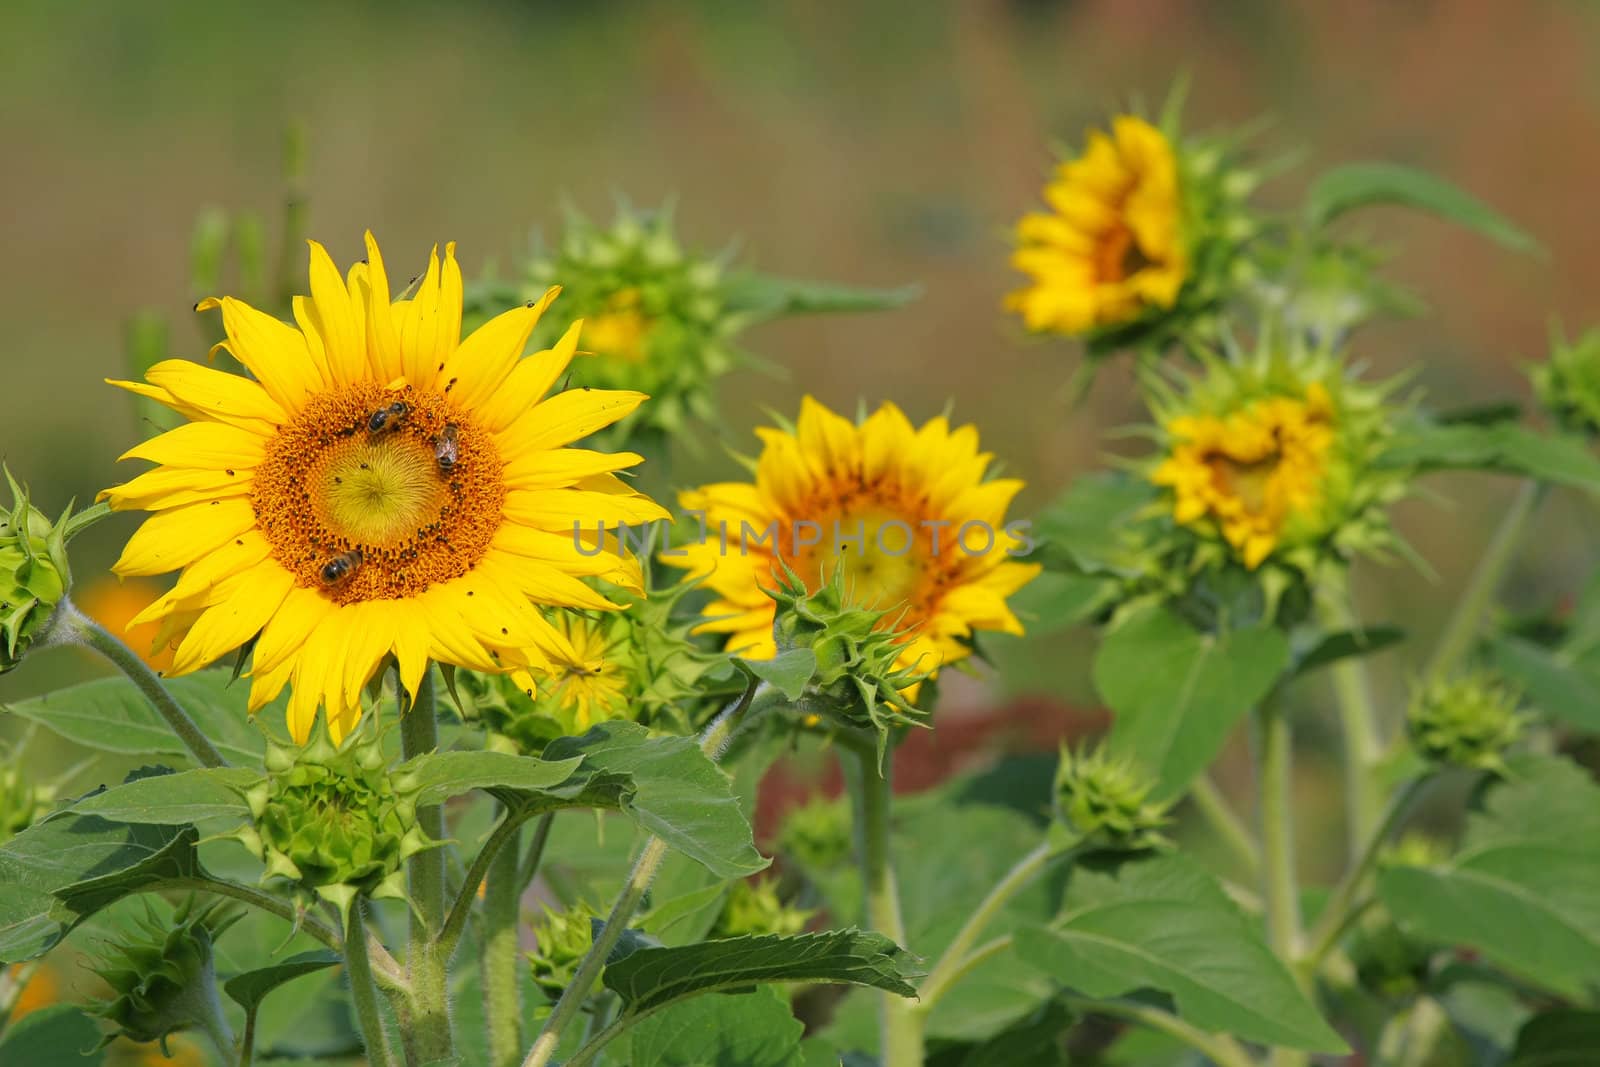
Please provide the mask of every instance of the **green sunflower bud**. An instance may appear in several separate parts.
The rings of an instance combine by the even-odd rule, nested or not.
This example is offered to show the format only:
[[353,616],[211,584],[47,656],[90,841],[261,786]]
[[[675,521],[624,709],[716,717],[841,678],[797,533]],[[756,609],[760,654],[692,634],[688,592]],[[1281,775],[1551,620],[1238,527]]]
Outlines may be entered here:
[[1168,823],[1167,804],[1149,800],[1154,784],[1131,763],[1108,756],[1104,748],[1075,753],[1063,745],[1055,781],[1055,815],[1060,824],[1077,839],[1121,851],[1140,851],[1167,843],[1159,830]]
[[102,515],[102,508],[73,517],[70,506],[61,519],[52,524],[45,515],[30,504],[28,491],[17,483],[6,468],[5,473],[14,500],[10,512],[0,512],[0,674],[16,668],[30,647],[47,636],[57,606],[65,597],[71,581],[66,546],[67,540]]
[[774,638],[779,656],[803,648],[813,653],[817,667],[803,695],[793,705],[801,712],[819,715],[848,727],[877,732],[880,757],[890,728],[922,723],[928,714],[912,705],[911,698],[928,675],[900,664],[906,650],[901,635],[895,631],[893,613],[852,604],[846,594],[841,570],[812,593],[794,572],[787,569],[777,588],[768,592],[775,602]]
[[1592,435],[1600,434],[1600,330],[1590,329],[1571,344],[1558,333],[1552,335],[1550,356],[1547,362],[1530,367],[1529,374],[1539,403],[1560,426],[1571,431]]
[[826,872],[842,868],[850,862],[853,847],[852,836],[852,818],[848,802],[843,796],[831,799],[817,796],[790,812],[785,818],[778,843],[780,850],[811,872]]
[[337,748],[319,731],[303,749],[270,744],[264,760],[268,777],[243,794],[252,814],[252,825],[239,832],[240,839],[266,866],[265,877],[286,879],[305,892],[334,903],[343,912],[357,896],[405,898],[404,861],[417,853],[442,843],[427,839],[416,821],[416,799],[421,787],[406,776],[391,772],[377,736],[369,729],[355,731]]
[[584,902],[562,911],[545,908],[544,918],[532,923],[537,948],[528,956],[533,980],[550,1001],[555,1001],[572,981],[579,965],[593,944],[593,931],[596,923],[602,920],[601,914]]
[[1503,766],[1503,753],[1519,738],[1524,720],[1519,711],[1519,694],[1490,672],[1476,672],[1458,677],[1430,682],[1416,688],[1407,714],[1408,737],[1420,755],[1432,763],[1498,772]]
[[764,878],[756,881],[739,881],[733,885],[710,935],[714,938],[727,938],[751,935],[793,935],[802,933],[815,911],[794,907],[780,899],[775,880]]
[[175,1032],[201,1030],[219,1039],[225,1048],[230,1042],[218,992],[214,964],[214,941],[245,913],[240,906],[217,902],[200,908],[192,895],[167,918],[151,910],[123,940],[105,942],[105,954],[90,967],[110,988],[110,994],[94,1010],[116,1028],[103,1039],[106,1046],[120,1036],[141,1043],[159,1041],[165,1053],[167,1038]]

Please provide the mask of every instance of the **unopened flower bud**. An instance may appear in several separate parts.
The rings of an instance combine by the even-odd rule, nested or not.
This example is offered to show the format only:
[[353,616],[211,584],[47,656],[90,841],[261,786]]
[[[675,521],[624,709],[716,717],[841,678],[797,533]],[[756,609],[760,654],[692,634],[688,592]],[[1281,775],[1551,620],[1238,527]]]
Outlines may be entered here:
[[1523,720],[1518,710],[1519,695],[1493,674],[1479,672],[1424,684],[1415,690],[1407,716],[1408,733],[1415,749],[1429,762],[1482,770],[1499,770],[1503,765],[1503,754],[1520,736]]
[[1075,753],[1063,746],[1055,782],[1055,806],[1057,818],[1076,838],[1119,850],[1131,851],[1144,850],[1165,842],[1159,830],[1168,823],[1167,804],[1149,800],[1154,783],[1129,762],[1109,757],[1103,748]]

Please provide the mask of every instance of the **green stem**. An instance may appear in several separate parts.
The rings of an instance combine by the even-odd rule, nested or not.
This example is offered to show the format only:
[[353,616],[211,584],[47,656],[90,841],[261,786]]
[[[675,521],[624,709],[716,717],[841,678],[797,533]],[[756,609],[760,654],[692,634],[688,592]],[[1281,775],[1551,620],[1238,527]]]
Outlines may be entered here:
[[1073,1003],[1086,1013],[1091,1012],[1129,1021],[1172,1036],[1208,1058],[1219,1067],[1257,1067],[1256,1061],[1229,1035],[1207,1033],[1175,1016],[1159,1009],[1127,1001],[1104,1001],[1073,997]]
[[1527,524],[1545,495],[1545,485],[1530,478],[1522,483],[1461,595],[1436,648],[1428,669],[1429,679],[1439,679],[1449,674],[1472,647],[1483,621],[1491,606]]
[[[433,848],[417,853],[408,860],[408,885],[412,908],[407,966],[411,987],[411,1021],[417,1050],[424,1062],[449,1059],[453,1054],[447,983],[447,956],[436,938],[442,933],[445,914],[445,849]],[[401,717],[402,754],[406,760],[438,749],[437,711],[431,666],[425,673],[410,706]],[[434,841],[445,839],[442,805],[434,804],[417,807],[417,822],[424,835]]]
[[369,958],[366,950],[367,940],[364,919],[365,901],[359,897],[350,904],[344,941],[346,968],[354,1007],[370,1067],[391,1067],[394,1061],[380,1012]]
[[[667,846],[660,838],[652,836],[644,844],[625,883],[602,928],[551,1011],[523,1062],[523,1067],[546,1067],[558,1049],[563,1031],[580,1011],[612,949],[625,931],[629,921],[642,900],[667,853]],[[752,682],[737,702],[722,711],[705,729],[700,738],[700,749],[714,760],[720,756],[741,716],[749,709],[758,692],[767,687]]]
[[[1257,711],[1260,736],[1259,778],[1264,887],[1269,946],[1287,966],[1297,958],[1300,938],[1300,918],[1297,881],[1294,864],[1292,806],[1292,735],[1283,707],[1271,696]],[[1306,1053],[1280,1048],[1274,1051],[1272,1062],[1280,1067],[1292,1067],[1309,1062]]]
[[1350,867],[1335,888],[1308,936],[1310,946],[1302,961],[1302,971],[1307,978],[1314,975],[1358,910],[1357,895],[1375,865],[1382,847],[1424,786],[1428,779],[1414,779],[1394,796],[1366,841],[1356,863]]
[[251,1067],[253,1060],[257,1014],[257,1008],[253,1006],[246,1010],[244,1027],[240,1041],[238,1052],[237,1067]]
[[[522,1054],[521,1004],[519,974],[521,959],[518,937],[522,885],[519,881],[521,862],[519,833],[514,830],[505,846],[498,848],[488,869],[482,910],[484,930],[481,969],[486,1013],[489,1063],[492,1067],[516,1067]],[[502,827],[513,821],[513,813],[508,809]],[[514,821],[519,832],[522,819]]]
[[550,833],[556,812],[552,811],[543,815],[535,825],[533,836],[526,855],[518,872],[516,884],[519,895],[527,890],[537,874]]
[[[871,753],[856,749],[844,749],[855,757],[854,773],[849,777],[855,808],[869,927],[903,947],[907,946],[890,851],[890,823],[892,754],[885,754],[881,773]],[[880,995],[881,1064],[885,1067],[921,1067],[924,1061],[923,1019],[913,1002],[884,990]]]
[[[1330,670],[1339,712],[1344,751],[1344,779],[1347,810],[1347,837],[1351,862],[1358,860],[1362,845],[1374,832],[1380,820],[1384,801],[1382,788],[1376,777],[1376,769],[1383,756],[1383,746],[1366,666],[1360,658],[1348,657],[1330,666]],[[1352,606],[1347,582],[1320,605],[1323,624],[1331,632],[1359,629],[1359,620]]]
[[[451,958],[459,944],[460,938],[477,897],[479,886],[485,884],[486,876],[495,870],[504,853],[510,852],[510,862],[514,865],[520,862],[517,845],[517,839],[522,826],[532,813],[507,809],[463,876],[462,881],[444,924],[436,939],[437,948],[447,961]],[[490,884],[486,886],[486,893],[494,887]]]
[[1022,858],[999,880],[969,917],[939,958],[918,992],[919,1001],[911,1010],[926,1016],[943,995],[971,966],[967,962],[969,952],[981,933],[1015,895],[1031,883],[1038,874],[1054,859],[1063,854],[1063,850],[1046,843],[1038,846]]
[[1197,810],[1249,876],[1259,877],[1261,864],[1260,849],[1253,835],[1234,811],[1210,777],[1202,774],[1191,787],[1190,796]]
[[85,615],[68,599],[63,599],[57,606],[56,626],[65,626],[70,637],[103,657],[114,665],[139,689],[198,762],[204,767],[226,767],[228,763],[143,660],[125,644],[96,622]]

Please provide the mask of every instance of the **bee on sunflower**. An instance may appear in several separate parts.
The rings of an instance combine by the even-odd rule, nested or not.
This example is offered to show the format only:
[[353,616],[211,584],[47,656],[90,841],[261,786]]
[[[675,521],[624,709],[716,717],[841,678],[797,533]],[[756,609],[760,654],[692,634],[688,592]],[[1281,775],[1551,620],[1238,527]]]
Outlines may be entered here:
[[289,684],[288,727],[304,743],[321,706],[336,744],[360,718],[362,688],[391,657],[406,692],[415,694],[430,660],[490,673],[544,669],[553,630],[535,605],[606,611],[621,607],[583,580],[598,577],[626,589],[640,586],[639,563],[620,549],[585,545],[573,530],[663,518],[665,511],[616,477],[642,457],[568,447],[633,412],[647,397],[638,391],[553,390],[578,349],[579,322],[548,347],[524,358],[524,348],[560,289],[502,313],[462,338],[462,278],[452,245],[434,254],[410,298],[394,299],[377,241],[366,235],[366,258],[343,277],[322,245],[311,242],[310,296],[294,298],[292,326],[231,297],[204,299],[198,310],[220,309],[227,338],[218,345],[249,371],[249,378],[174,358],[151,366],[144,381],[111,383],[183,414],[189,421],[126,452],[159,466],[100,494],[115,509],[153,512],[130,540],[113,570],[124,577],[181,572],[173,587],[132,619],[131,626],[157,620],[179,635],[171,674],[187,674],[244,645],[252,646],[250,710],[264,707]]

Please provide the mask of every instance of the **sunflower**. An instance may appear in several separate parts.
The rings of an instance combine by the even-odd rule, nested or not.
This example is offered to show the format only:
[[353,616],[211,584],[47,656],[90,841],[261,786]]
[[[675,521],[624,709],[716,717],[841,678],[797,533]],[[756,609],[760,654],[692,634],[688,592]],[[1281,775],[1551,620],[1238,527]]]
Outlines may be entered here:
[[1113,120],[1111,137],[1098,130],[1089,131],[1087,150],[1078,158],[1062,163],[1044,192],[1051,213],[1029,213],[1018,222],[1012,266],[1031,277],[1032,284],[1007,296],[1006,308],[1021,313],[1029,331],[1074,334],[1130,323],[1149,309],[1172,309],[1191,270],[1183,223],[1184,208],[1177,156],[1166,134],[1142,119],[1124,114]]
[[581,734],[595,723],[625,716],[628,711],[627,690],[630,682],[626,666],[628,635],[627,626],[609,626],[609,620],[587,617],[580,613],[567,611],[557,614],[551,638],[543,648],[549,672],[540,679],[525,671],[513,672],[512,679],[525,693],[551,710],[571,734]]
[[1023,483],[1014,479],[984,479],[992,455],[979,451],[978,434],[972,425],[953,429],[943,416],[915,429],[897,406],[885,404],[858,426],[806,396],[794,430],[759,429],[765,447],[755,465],[754,483],[716,483],[681,495],[680,504],[704,523],[703,537],[662,554],[664,561],[687,569],[715,593],[703,631],[727,634],[727,649],[758,658],[774,656],[774,603],[767,590],[779,588],[786,567],[814,590],[837,572],[854,602],[887,611],[882,623],[905,635],[899,664],[929,673],[969,655],[969,638],[979,629],[1019,634],[1023,629],[1005,601],[1037,573],[1039,567],[1014,560],[1027,549],[1025,524],[1006,523],[1006,510]]
[[174,586],[131,621],[164,620],[185,633],[174,654],[173,675],[192,671],[253,640],[249,708],[255,712],[292,683],[287,725],[297,741],[308,737],[320,705],[336,742],[357,722],[363,686],[391,655],[405,690],[415,694],[431,659],[489,673],[543,667],[550,629],[534,603],[607,610],[619,607],[582,580],[594,576],[628,588],[639,584],[638,562],[579,533],[603,523],[650,521],[665,513],[615,476],[642,457],[564,447],[630,414],[646,397],[634,391],[551,391],[575,353],[580,322],[550,348],[522,359],[529,336],[559,290],[499,315],[462,339],[462,281],[452,245],[433,255],[412,299],[393,301],[380,249],[368,233],[367,258],[342,277],[324,248],[311,242],[309,297],[295,297],[293,327],[230,297],[204,299],[197,309],[221,308],[226,339],[221,343],[254,377],[243,377],[178,359],[157,363],[142,382],[111,383],[171,407],[191,421],[124,454],[161,465],[100,495],[115,508],[153,511],[113,567],[120,576],[151,575],[182,569]]

